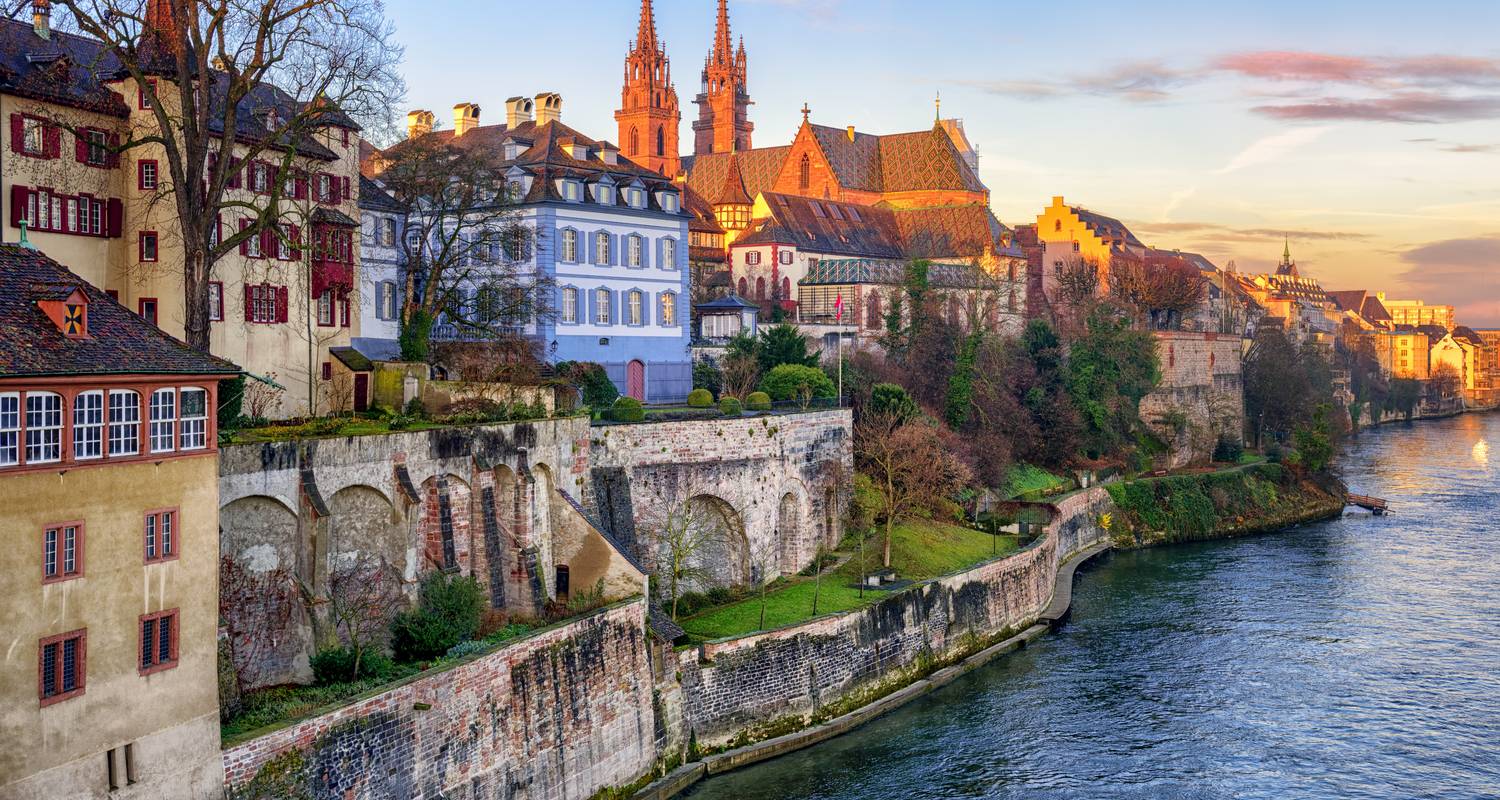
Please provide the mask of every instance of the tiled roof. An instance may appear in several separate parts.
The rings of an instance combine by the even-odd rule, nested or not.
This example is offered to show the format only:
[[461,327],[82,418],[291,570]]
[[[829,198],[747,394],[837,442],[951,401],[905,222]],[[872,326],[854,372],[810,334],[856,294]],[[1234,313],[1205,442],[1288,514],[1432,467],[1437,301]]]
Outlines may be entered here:
[[851,139],[847,130],[818,125],[809,125],[810,130],[828,161],[839,183],[843,188],[875,192],[883,191],[884,181],[881,166],[884,139],[893,137],[881,137],[856,131]]
[[377,182],[361,175],[359,181],[358,207],[362,209],[395,213],[401,213],[405,212],[405,207],[391,195]]
[[870,258],[957,258],[981,256],[989,249],[1001,255],[1024,257],[1024,253],[1014,241],[1007,248],[1001,240],[1008,231],[983,204],[898,210],[789,195],[770,193],[763,195],[773,216],[736,241],[734,247],[776,243],[825,254]]
[[683,190],[683,207],[691,216],[689,227],[691,231],[707,233],[724,234],[724,230],[713,211],[712,207],[705,198],[691,187],[691,185],[681,186]]
[[[165,333],[39,251],[12,244],[0,245],[0,378],[73,375],[238,374],[240,369],[228,361],[198,351]],[[88,339],[67,339],[37,304],[38,300],[66,298],[76,287],[87,297]]]
[[984,185],[964,161],[951,139],[941,128],[935,127],[927,131],[879,136],[882,188],[886,192],[900,192],[924,190],[961,190],[981,193],[986,191]]
[[716,153],[682,158],[683,168],[688,175],[688,185],[708,198],[713,197],[724,186],[727,173],[733,168],[738,169],[744,190],[752,198],[773,188],[785,159],[792,149],[789,145],[780,147],[761,148],[735,153]]
[[1093,231],[1103,239],[1119,241],[1135,246],[1144,246],[1128,228],[1119,220],[1077,207],[1069,207],[1072,212]]
[[1007,246],[1005,242],[1010,232],[994,215],[986,205],[975,203],[965,205],[893,210],[907,256],[935,258],[976,256],[985,253],[989,247],[998,255],[1021,258],[1026,256],[1019,244],[1012,239]]
[[1357,314],[1372,323],[1393,321],[1390,314],[1378,297],[1371,294],[1366,290],[1346,290],[1344,291],[1330,291],[1326,294],[1341,310]]
[[[883,285],[900,285],[905,282],[908,262],[884,259],[823,259],[814,263],[800,282],[801,286],[866,284]],[[928,268],[928,284],[934,288],[970,289],[975,288],[995,288],[997,282],[976,265],[932,264]]]
[[1484,346],[1484,339],[1477,331],[1467,326],[1456,326],[1452,332],[1452,336],[1456,339],[1462,339],[1477,346]]

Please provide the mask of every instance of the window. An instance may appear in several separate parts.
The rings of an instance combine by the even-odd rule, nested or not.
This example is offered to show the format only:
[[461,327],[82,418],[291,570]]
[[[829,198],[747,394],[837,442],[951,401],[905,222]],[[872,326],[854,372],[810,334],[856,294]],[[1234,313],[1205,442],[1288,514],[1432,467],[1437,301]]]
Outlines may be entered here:
[[158,187],[158,162],[152,159],[138,161],[138,189],[145,191],[155,191]]
[[746,264],[749,266],[758,266],[761,262],[761,253],[758,251],[751,251],[746,254]]
[[562,295],[562,308],[561,315],[563,323],[574,324],[578,323],[578,290],[574,288],[564,288]]
[[397,291],[396,284],[391,281],[383,281],[379,285],[377,308],[381,319],[392,320],[397,319]]
[[43,583],[49,583],[79,577],[83,571],[83,522],[70,522],[46,527],[43,534]]
[[766,295],[766,283],[764,277],[758,277],[756,284],[756,293],[757,299],[765,299]]
[[[138,109],[142,110],[146,110],[150,108],[148,97],[144,87],[138,85]],[[156,86],[156,80],[148,80],[147,83],[154,93]]]
[[791,265],[793,262],[793,253],[789,250],[782,250],[779,254],[779,262],[783,265]]
[[628,295],[628,325],[638,326],[642,324],[642,292],[633,290]]
[[[242,245],[245,255],[252,258],[262,258],[262,237],[258,234],[251,236],[244,241]],[[242,229],[249,227],[249,221],[242,221],[241,226]]]
[[207,391],[201,388],[183,388],[180,393],[180,430],[181,442],[180,446],[182,450],[197,450],[206,448],[207,436]]
[[46,155],[45,137],[46,126],[42,119],[25,117],[22,123],[22,152],[29,155],[42,156]]
[[394,246],[396,239],[396,220],[393,218],[384,218],[380,220],[380,230],[379,239],[381,245],[388,246]]
[[75,396],[73,410],[73,448],[75,460],[97,459],[103,456],[103,407],[104,397],[102,391],[91,391],[81,393]]
[[323,291],[317,298],[317,322],[319,326],[329,327],[334,325],[333,316],[333,304],[332,289]]
[[801,158],[799,166],[799,189],[804,190],[809,189],[811,180],[811,164],[810,157],[805,153]]
[[141,262],[154,262],[158,260],[158,234],[154,231],[142,231],[139,235],[139,254]]
[[566,263],[577,263],[578,259],[577,255],[578,249],[578,232],[569,228],[562,231],[561,246],[561,260]]
[[595,313],[595,322],[600,325],[606,325],[610,324],[610,292],[606,289],[597,289],[595,293],[596,312]]
[[662,267],[666,269],[673,269],[677,268],[677,244],[676,240],[671,238],[662,240]]
[[628,238],[628,266],[638,268],[642,266],[643,246],[643,239],[639,236],[633,235]]
[[108,424],[109,452],[110,456],[134,455],[139,452],[140,441],[141,401],[138,392],[123,390],[111,390],[109,398],[109,420]]
[[138,301],[138,314],[155,326],[158,322],[158,306],[156,298],[140,298]]
[[171,388],[154,391],[151,397],[150,410],[149,440],[151,453],[172,451],[176,440],[177,400],[175,390]]
[[28,392],[26,396],[26,460],[28,464],[56,462],[62,460],[62,426],[63,400],[59,394],[48,392]]
[[141,676],[176,667],[178,659],[178,609],[140,616],[140,660],[139,669]]
[[44,639],[39,642],[39,694],[41,705],[46,706],[82,694],[85,689],[85,665],[86,631],[82,629]]
[[94,130],[86,130],[86,148],[85,155],[86,163],[92,166],[104,166],[108,164],[108,136],[104,131]]
[[223,321],[223,283],[215,281],[208,284],[208,289],[209,303],[208,312],[210,321]]
[[18,393],[0,394],[0,466],[17,465],[19,460],[20,413],[19,409],[20,397]]
[[596,241],[596,255],[595,262],[599,265],[607,265],[611,263],[611,255],[610,251],[611,239],[610,235],[605,232],[600,232],[595,235]]
[[251,177],[251,190],[258,194],[266,194],[270,192],[270,165],[264,162],[257,161],[252,164]]
[[660,318],[661,324],[665,326],[676,326],[676,294],[671,292],[664,292],[660,298],[661,303]]
[[579,201],[580,197],[580,185],[575,181],[564,181],[562,184],[562,193],[565,200],[575,202]]
[[177,531],[177,509],[163,509],[147,513],[144,518],[144,558],[147,563],[174,559],[178,554],[176,535]]
[[280,321],[280,305],[279,300],[280,288],[264,284],[247,286],[247,320],[256,323],[274,323]]

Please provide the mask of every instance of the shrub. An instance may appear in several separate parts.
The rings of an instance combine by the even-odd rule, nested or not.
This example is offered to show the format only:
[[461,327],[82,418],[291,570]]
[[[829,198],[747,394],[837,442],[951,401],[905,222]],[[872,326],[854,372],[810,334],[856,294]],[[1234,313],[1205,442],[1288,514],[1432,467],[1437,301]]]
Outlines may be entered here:
[[741,402],[737,398],[730,396],[725,396],[720,399],[719,407],[721,412],[724,416],[739,416],[742,412],[742,407]]
[[759,389],[769,395],[774,400],[781,401],[798,399],[805,391],[815,398],[835,398],[836,389],[832,381],[821,369],[795,364],[783,364],[772,369],[761,381]]
[[565,362],[558,365],[557,371],[580,390],[584,404],[597,409],[607,408],[620,396],[618,389],[600,364],[589,362]]
[[630,397],[618,397],[609,411],[609,418],[615,421],[624,422],[638,422],[645,419],[645,409],[640,401]]
[[484,606],[483,593],[478,583],[471,577],[452,577],[436,571],[422,580],[418,609],[398,615],[392,624],[393,646],[397,659],[403,661],[427,660],[441,656],[461,641],[472,637],[479,627]]
[[870,410],[875,413],[891,415],[903,423],[915,417],[918,412],[916,403],[902,386],[890,383],[879,383],[872,386],[869,404]]
[[713,395],[710,390],[703,388],[698,388],[689,393],[687,400],[688,405],[695,408],[707,408],[713,405]]
[[380,680],[389,676],[395,669],[395,665],[389,657],[377,650],[366,650],[359,659],[357,673],[355,665],[356,655],[352,649],[344,647],[336,647],[321,650],[309,660],[316,685],[322,686],[368,679]]
[[419,397],[414,397],[406,403],[404,410],[404,415],[412,418],[419,419],[425,417],[425,409]]
[[219,381],[217,418],[219,427],[225,429],[234,427],[235,421],[241,417],[242,411],[246,377],[242,374],[230,379]]
[[715,396],[722,391],[723,372],[716,364],[706,361],[698,361],[693,366],[693,385],[697,388],[705,389]]
[[770,396],[765,392],[761,391],[757,391],[749,394],[746,400],[746,406],[749,410],[756,411],[770,411],[772,407],[772,401]]
[[1243,455],[1243,445],[1239,438],[1231,435],[1227,435],[1220,438],[1213,453],[1213,460],[1218,462],[1237,463]]

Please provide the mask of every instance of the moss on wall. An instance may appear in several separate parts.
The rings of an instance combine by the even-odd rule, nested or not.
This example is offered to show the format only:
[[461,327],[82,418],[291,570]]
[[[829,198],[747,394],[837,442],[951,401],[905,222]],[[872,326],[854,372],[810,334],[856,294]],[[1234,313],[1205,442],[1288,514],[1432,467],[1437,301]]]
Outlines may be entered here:
[[1279,465],[1263,464],[1239,470],[1121,482],[1106,487],[1118,510],[1108,525],[1115,547],[1128,548],[1167,543],[1219,538],[1277,530],[1296,523],[1335,516],[1343,509],[1347,493],[1336,481],[1315,479],[1296,475]]

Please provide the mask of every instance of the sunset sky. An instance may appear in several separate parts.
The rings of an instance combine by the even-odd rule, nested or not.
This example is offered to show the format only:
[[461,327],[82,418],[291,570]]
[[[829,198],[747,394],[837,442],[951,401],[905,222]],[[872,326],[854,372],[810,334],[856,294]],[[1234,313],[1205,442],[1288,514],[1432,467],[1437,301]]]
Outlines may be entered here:
[[[756,146],[789,143],[807,101],[814,122],[884,134],[930,126],[935,92],[942,91],[944,115],[964,118],[997,214],[1010,225],[1031,222],[1053,195],[1122,219],[1149,245],[1201,252],[1222,265],[1233,259],[1241,271],[1263,271],[1279,260],[1284,232],[1301,267],[1329,289],[1367,289],[1457,305],[1461,324],[1500,328],[1500,38],[1500,2],[1257,2],[1025,3],[1002,0],[729,0],[734,33],[747,41]],[[502,120],[505,97],[556,90],[566,99],[562,120],[591,136],[615,140],[623,57],[636,28],[639,0],[582,0],[552,4],[456,0],[388,0],[405,52],[410,105],[448,116],[455,102],[478,102],[488,122]],[[658,30],[665,39],[683,109],[683,139],[688,149],[700,68],[711,42],[716,0],[655,0]]]

